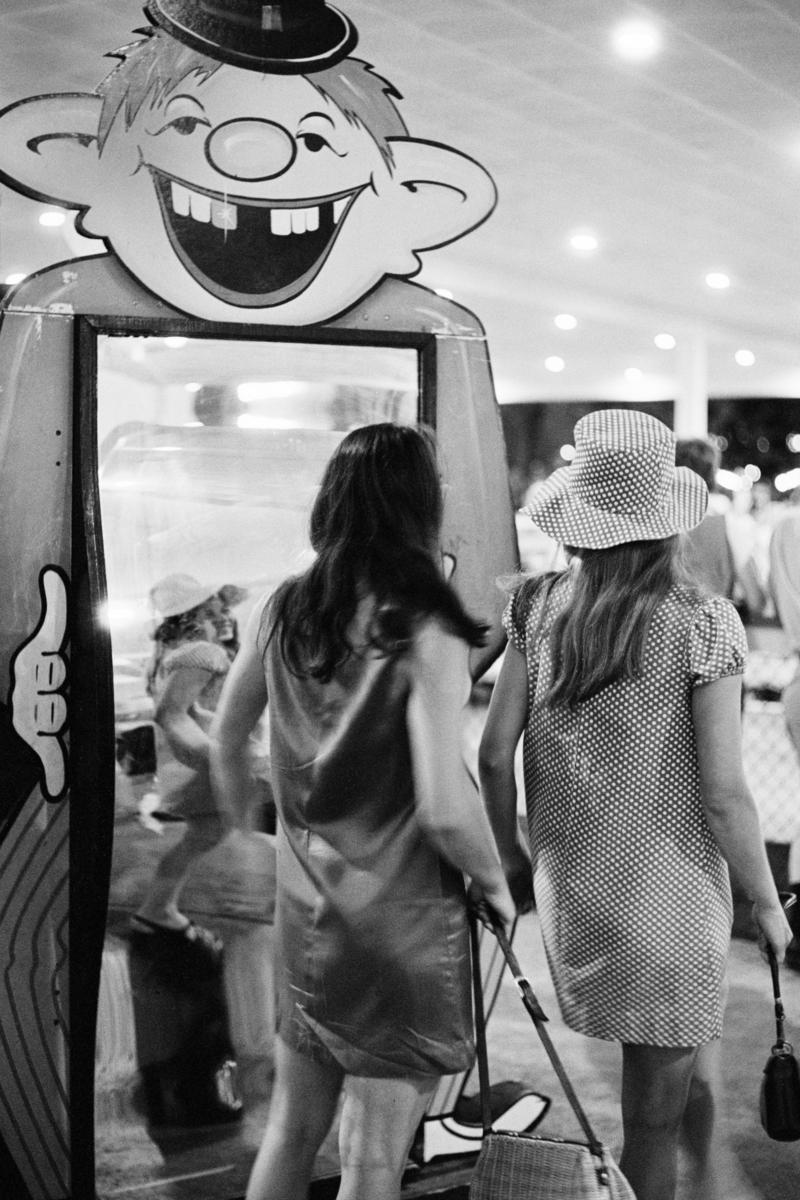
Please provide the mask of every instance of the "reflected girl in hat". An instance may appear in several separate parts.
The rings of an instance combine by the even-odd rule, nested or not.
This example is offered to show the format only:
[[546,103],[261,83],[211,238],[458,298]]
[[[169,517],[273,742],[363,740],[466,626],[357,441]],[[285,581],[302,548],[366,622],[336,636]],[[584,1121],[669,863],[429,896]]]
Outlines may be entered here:
[[[162,856],[133,921],[133,937],[139,949],[167,941],[184,960],[209,965],[220,959],[221,942],[211,931],[193,923],[180,909],[180,896],[194,861],[218,843],[224,830],[213,798],[209,774],[208,731],[231,659],[223,641],[234,639],[235,631],[222,593],[186,574],[171,574],[151,588],[150,599],[159,621],[153,634],[154,648],[146,684],[155,706],[155,731],[159,810],[185,822],[185,835]],[[245,593],[235,588],[229,595],[242,599]]]
[[460,754],[463,710],[470,694],[469,649],[483,641],[484,628],[467,614],[441,572],[442,491],[433,441],[424,430],[384,423],[356,429],[343,439],[326,469],[309,524],[315,559],[306,572],[285,582],[250,621],[224,689],[215,724],[212,764],[221,799],[239,822],[246,820],[239,803],[248,732],[267,704],[278,826],[276,932],[280,965],[276,1079],[266,1131],[250,1177],[246,1200],[305,1200],[315,1158],[344,1094],[339,1129],[341,1176],[338,1200],[396,1200],[412,1138],[441,1076],[470,1068],[473,1058],[469,952],[463,873],[508,923],[516,916],[485,812]]
[[491,702],[479,756],[481,782],[508,876],[518,876],[529,855],[518,834],[514,754],[521,736],[535,898],[547,955],[564,1021],[580,1033],[621,1043],[624,1146],[620,1164],[639,1200],[672,1200],[675,1194],[678,1138],[683,1132],[695,1171],[696,1196],[708,1200],[752,1195],[719,1140],[716,1083],[732,912],[729,870],[751,900],[760,938],[782,959],[791,936],[769,868],[755,807],[743,776],[739,703],[747,642],[740,619],[728,600],[706,596],[684,581],[679,564],[681,534],[700,523],[708,501],[705,483],[688,468],[675,468],[674,437],[666,426],[646,414],[626,409],[590,413],[575,425],[575,458],[543,483],[526,511],[536,526],[566,546],[569,568],[518,584],[503,616],[510,642]]

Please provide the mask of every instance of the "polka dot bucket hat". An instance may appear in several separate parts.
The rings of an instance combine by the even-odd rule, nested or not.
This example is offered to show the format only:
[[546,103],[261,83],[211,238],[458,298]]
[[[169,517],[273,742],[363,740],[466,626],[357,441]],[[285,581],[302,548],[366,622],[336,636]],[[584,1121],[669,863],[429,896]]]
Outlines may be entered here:
[[523,509],[536,526],[563,544],[580,548],[599,549],[634,541],[665,539],[698,525],[706,512],[708,493],[704,481],[688,468],[675,466],[675,438],[668,427],[655,418],[637,410],[619,409],[592,412],[577,422],[574,429],[575,456],[568,467],[558,469],[537,489],[531,502]]

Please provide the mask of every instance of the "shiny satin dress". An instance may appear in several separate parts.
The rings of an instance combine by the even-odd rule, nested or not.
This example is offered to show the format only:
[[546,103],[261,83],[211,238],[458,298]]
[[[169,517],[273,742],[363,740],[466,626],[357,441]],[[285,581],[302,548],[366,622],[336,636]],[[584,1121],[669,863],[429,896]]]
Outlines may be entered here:
[[259,639],[267,686],[273,785],[279,818],[276,923],[279,964],[279,1037],[296,1050],[320,1061],[335,1061],[348,1074],[378,1077],[448,1074],[466,1069],[473,1060],[468,939],[462,874],[446,863],[426,840],[415,815],[414,788],[406,712],[414,666],[413,646],[383,658],[370,651],[353,655],[328,684],[296,676],[284,665],[277,636],[268,637],[270,622],[267,612]]

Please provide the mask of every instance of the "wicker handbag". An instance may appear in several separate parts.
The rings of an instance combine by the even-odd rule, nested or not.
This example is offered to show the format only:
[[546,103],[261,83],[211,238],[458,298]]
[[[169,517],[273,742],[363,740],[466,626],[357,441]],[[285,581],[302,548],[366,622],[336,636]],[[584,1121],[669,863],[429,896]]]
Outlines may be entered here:
[[476,1040],[484,1137],[470,1187],[470,1200],[636,1200],[633,1191],[610,1154],[596,1137],[544,1026],[547,1018],[521,969],[501,924],[493,919],[492,926],[530,1016],[587,1140],[583,1142],[492,1129],[489,1105],[489,1081],[485,1023],[477,946],[477,924],[473,916],[471,924]]

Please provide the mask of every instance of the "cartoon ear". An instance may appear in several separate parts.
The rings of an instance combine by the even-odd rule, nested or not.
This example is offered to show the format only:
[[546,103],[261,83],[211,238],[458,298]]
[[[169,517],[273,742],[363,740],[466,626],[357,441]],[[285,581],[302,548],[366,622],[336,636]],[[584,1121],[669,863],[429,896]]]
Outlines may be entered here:
[[98,160],[97,136],[102,100],[99,96],[89,93],[65,93],[35,97],[20,101],[0,111],[0,175],[7,184],[37,199],[51,201],[70,207],[80,207],[89,203]]
[[477,226],[489,215],[495,206],[497,195],[493,180],[483,167],[467,155],[439,144],[420,139],[389,139],[395,162],[393,178],[403,197],[399,202],[400,210],[407,218],[408,245],[415,250],[425,250],[451,242]]

